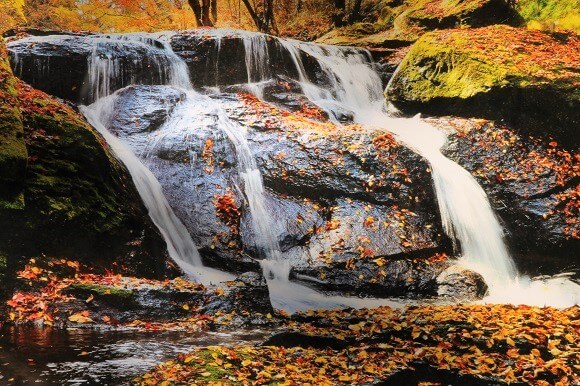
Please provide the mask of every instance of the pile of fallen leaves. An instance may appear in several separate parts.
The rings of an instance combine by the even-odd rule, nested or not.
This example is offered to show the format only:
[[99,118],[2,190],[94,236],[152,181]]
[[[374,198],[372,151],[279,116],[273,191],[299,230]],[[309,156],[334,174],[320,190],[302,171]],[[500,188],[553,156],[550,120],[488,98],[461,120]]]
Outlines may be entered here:
[[[19,288],[6,303],[8,307],[8,321],[18,324],[33,324],[47,326],[56,326],[98,324],[125,327],[134,327],[151,330],[204,330],[213,321],[213,317],[199,313],[185,301],[181,307],[188,312],[188,316],[165,322],[130,320],[120,324],[114,315],[102,315],[102,310],[91,306],[94,301],[93,291],[103,296],[129,295],[136,291],[147,290],[189,293],[204,293],[208,291],[204,285],[180,278],[163,280],[129,277],[111,273],[103,275],[82,272],[88,268],[83,266],[77,261],[60,259],[32,258],[17,275],[20,282]],[[89,294],[81,299],[70,288],[87,288]]]
[[579,307],[562,310],[522,306],[518,307],[503,305],[472,305],[468,306],[427,306],[396,310],[386,307],[373,310],[345,311],[312,311],[294,316],[286,329],[260,347],[211,347],[200,349],[158,366],[152,371],[134,380],[134,384],[147,385],[171,384],[222,385],[287,385],[310,384],[315,385],[366,384],[388,379],[400,370],[428,366],[439,371],[453,371],[456,376],[468,376],[486,379],[492,382],[519,383],[537,385],[571,385],[580,383],[580,370],[578,338],[580,330]]
[[230,191],[222,195],[216,195],[214,203],[218,217],[228,225],[232,227],[232,231],[236,234],[240,232],[238,230],[241,214],[241,208],[237,204],[235,195]]
[[498,65],[503,65],[511,67],[524,76],[529,76],[538,81],[562,81],[569,80],[571,84],[577,86],[580,79],[577,68],[580,61],[580,38],[575,34],[556,36],[537,31],[500,25],[495,25],[490,27],[471,29],[455,29],[437,32],[438,43],[444,46],[456,47],[478,59]]

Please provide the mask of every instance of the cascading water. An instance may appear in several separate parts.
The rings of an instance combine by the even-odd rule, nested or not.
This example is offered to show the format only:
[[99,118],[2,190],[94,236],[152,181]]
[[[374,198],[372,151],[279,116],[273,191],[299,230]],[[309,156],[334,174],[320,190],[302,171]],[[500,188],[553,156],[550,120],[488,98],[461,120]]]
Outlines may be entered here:
[[231,120],[223,109],[218,109],[217,114],[219,127],[225,132],[236,150],[239,173],[242,179],[251,217],[256,246],[261,249],[260,253],[262,258],[261,264],[266,278],[284,281],[288,280],[290,272],[290,264],[283,259],[275,231],[277,228],[274,223],[274,218],[267,212],[265,201],[265,193],[262,176],[250,148],[245,135],[245,128]]
[[171,85],[185,89],[191,89],[192,87],[185,62],[173,52],[168,42],[155,38],[160,36],[146,34],[114,34],[110,35],[99,35],[91,37],[93,49],[88,61],[89,93],[88,100],[93,102],[112,94],[116,90],[132,84],[150,84]]
[[[331,117],[337,117],[341,109],[353,112],[355,122],[370,127],[380,128],[392,132],[403,143],[420,154],[430,163],[444,229],[462,253],[461,264],[481,274],[489,287],[489,296],[484,300],[489,302],[525,303],[537,305],[570,306],[580,302],[580,286],[564,277],[532,280],[524,276],[519,276],[512,259],[503,240],[503,231],[492,209],[486,194],[470,173],[443,155],[440,150],[447,140],[445,134],[417,117],[410,119],[393,117],[387,113],[379,76],[373,69],[369,53],[342,49],[338,47],[328,47],[293,41],[279,41],[291,54],[299,74],[299,80],[305,94],[311,101],[327,111]],[[330,81],[329,89],[324,89],[310,82],[301,59],[300,50],[317,59]]]
[[[159,67],[154,69],[159,76],[158,81],[185,89],[192,89],[187,68],[181,59],[175,55],[168,44],[142,35],[119,36],[96,39],[93,51],[89,61],[89,76],[94,103],[88,106],[82,106],[81,111],[87,119],[103,136],[114,152],[126,166],[132,177],[136,187],[148,210],[151,218],[162,234],[167,244],[169,256],[194,280],[207,285],[234,279],[232,275],[203,266],[198,250],[187,229],[175,214],[164,196],[161,186],[153,174],[124,143],[107,130],[107,126],[112,116],[117,98],[113,92],[114,83],[123,72],[119,65],[119,59],[110,54],[111,45],[116,49],[133,44],[150,46],[154,48],[155,61]],[[102,55],[101,50],[110,52],[106,55]],[[139,82],[135,76],[131,81]],[[161,44],[162,49],[154,45]]]
[[[484,300],[490,302],[525,303],[539,305],[567,306],[577,304],[580,297],[580,287],[565,277],[533,280],[518,273],[504,243],[502,229],[483,190],[466,170],[445,157],[440,150],[447,140],[445,134],[420,119],[395,118],[387,113],[379,76],[374,70],[370,54],[363,50],[324,46],[279,39],[252,33],[240,33],[245,46],[248,89],[261,97],[261,84],[267,81],[272,72],[269,66],[269,42],[293,60],[303,93],[314,103],[328,112],[331,119],[338,124],[344,112],[350,113],[359,124],[392,132],[400,141],[420,154],[431,164],[433,179],[445,231],[455,242],[462,255],[459,263],[482,274],[490,289],[490,295]],[[167,242],[170,254],[192,277],[205,282],[222,280],[225,276],[202,266],[197,249],[185,227],[174,214],[163,195],[161,187],[153,175],[125,145],[106,129],[117,98],[113,92],[133,83],[172,85],[186,91],[186,98],[174,112],[170,124],[176,127],[187,119],[188,110],[198,103],[210,108],[217,124],[234,145],[258,249],[265,259],[262,265],[269,283],[273,305],[291,311],[309,308],[325,308],[343,306],[364,307],[385,304],[396,305],[387,301],[326,296],[289,281],[290,266],[282,259],[271,216],[267,214],[263,182],[246,137],[246,128],[229,118],[218,100],[196,93],[192,89],[186,64],[159,35],[132,34],[87,37],[93,42],[89,63],[89,93],[86,98],[94,104],[81,108],[87,118],[104,136],[131,173],[155,224],[159,227]],[[324,87],[309,80],[303,59],[305,55],[317,62],[325,78]]]

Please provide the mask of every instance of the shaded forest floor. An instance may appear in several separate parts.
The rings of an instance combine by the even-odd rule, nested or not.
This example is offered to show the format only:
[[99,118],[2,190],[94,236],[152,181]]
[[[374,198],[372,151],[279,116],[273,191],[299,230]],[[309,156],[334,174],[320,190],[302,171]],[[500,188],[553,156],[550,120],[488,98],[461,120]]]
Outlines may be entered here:
[[125,277],[119,275],[82,273],[85,268],[77,261],[32,259],[18,275],[15,293],[7,303],[7,316],[11,323],[56,326],[68,328],[93,328],[136,329],[146,331],[224,331],[257,326],[274,332],[259,346],[210,347],[199,349],[158,366],[150,372],[135,379],[133,384],[260,385],[412,384],[496,385],[501,384],[578,385],[580,368],[578,338],[580,331],[580,308],[559,309],[501,305],[437,305],[413,306],[400,310],[385,307],[369,310],[310,311],[296,314],[225,311],[207,305],[220,298],[223,304],[231,300],[233,281],[222,288],[210,288],[182,279],[160,281]]

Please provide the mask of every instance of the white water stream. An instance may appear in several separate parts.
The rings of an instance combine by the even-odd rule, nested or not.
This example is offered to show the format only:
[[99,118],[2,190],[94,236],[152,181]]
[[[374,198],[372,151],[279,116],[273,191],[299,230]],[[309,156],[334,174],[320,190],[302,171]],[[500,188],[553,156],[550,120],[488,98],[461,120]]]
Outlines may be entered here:
[[[443,155],[440,151],[447,141],[446,134],[417,117],[413,118],[397,118],[387,112],[379,75],[373,70],[369,52],[345,51],[338,47],[316,45],[294,41],[279,41],[290,52],[299,71],[299,80],[307,97],[313,102],[329,112],[330,116],[337,116],[341,109],[354,112],[354,121],[365,126],[386,130],[394,134],[401,142],[421,155],[430,163],[444,230],[453,241],[457,252],[461,251],[461,257],[458,263],[482,275],[489,287],[489,295],[482,301],[494,303],[506,303],[564,307],[580,303],[580,286],[564,276],[533,279],[519,274],[504,242],[503,230],[492,209],[486,194],[472,175],[459,165]],[[329,89],[322,89],[309,81],[302,63],[300,50],[316,58],[331,81]]]
[[[167,244],[168,252],[170,256],[186,274],[196,281],[208,285],[235,279],[233,276],[224,272],[203,266],[198,250],[187,229],[175,214],[166,199],[161,186],[153,174],[127,146],[106,128],[113,114],[117,95],[113,94],[112,81],[121,73],[120,60],[109,54],[111,45],[118,49],[119,44],[144,44],[153,47],[150,36],[135,35],[111,35],[94,39],[94,51],[89,59],[89,77],[92,91],[95,102],[89,106],[81,106],[81,111],[87,119],[103,136],[117,157],[125,164],[146,207],[153,222],[158,228]],[[162,55],[156,51],[158,67],[150,69],[159,73],[161,82],[184,89],[192,89],[186,65],[171,49],[167,43],[163,43]]]
[[[387,113],[378,74],[373,70],[370,56],[367,52],[315,45],[286,40],[278,40],[280,47],[289,52],[298,71],[300,83],[306,96],[314,103],[327,111],[336,122],[341,111],[352,112],[356,122],[368,127],[391,131],[403,143],[423,156],[431,164],[434,183],[445,231],[456,244],[457,251],[462,251],[459,263],[481,274],[489,287],[489,296],[484,301],[489,302],[559,306],[563,307],[578,304],[580,297],[580,286],[564,277],[534,280],[519,275],[504,243],[502,229],[483,190],[469,173],[459,165],[445,157],[440,151],[446,140],[445,134],[418,118],[395,118]],[[251,216],[256,245],[265,258],[262,263],[274,306],[292,312],[309,308],[366,307],[397,304],[385,299],[364,299],[326,296],[311,289],[289,281],[290,265],[282,259],[272,216],[267,211],[262,178],[246,138],[246,128],[229,118],[220,102],[192,90],[186,65],[171,49],[167,43],[162,42],[162,49],[152,43],[150,35],[98,38],[88,66],[95,104],[81,108],[86,117],[101,133],[129,170],[154,222],[159,228],[167,242],[170,255],[189,275],[204,283],[216,282],[232,279],[229,275],[203,267],[197,249],[185,227],[175,215],[163,195],[161,187],[153,175],[129,149],[106,128],[114,107],[115,96],[111,80],[119,76],[121,63],[107,50],[101,50],[109,44],[145,44],[156,48],[156,57],[152,71],[158,71],[160,83],[176,86],[186,91],[187,98],[176,112],[187,112],[187,107],[200,103],[212,109],[218,125],[235,147],[239,171]],[[249,34],[244,36],[249,88],[261,97],[260,89],[253,86],[267,77],[268,53],[265,35]],[[302,59],[303,52],[318,60],[331,85],[322,88],[308,80]],[[131,79],[137,84],[140,79]]]

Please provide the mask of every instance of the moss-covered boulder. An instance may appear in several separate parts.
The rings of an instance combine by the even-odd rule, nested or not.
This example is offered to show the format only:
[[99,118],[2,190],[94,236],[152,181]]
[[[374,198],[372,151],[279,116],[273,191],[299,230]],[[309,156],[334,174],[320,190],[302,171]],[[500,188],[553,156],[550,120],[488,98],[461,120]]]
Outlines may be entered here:
[[6,47],[0,38],[0,154],[0,197],[0,210],[21,209],[24,204],[23,195],[24,177],[26,169],[27,153],[24,141],[23,129],[16,87],[17,80],[13,75],[7,57]]
[[398,107],[408,111],[420,111],[435,114],[453,114],[506,120],[523,129],[542,135],[547,134],[556,138],[565,145],[576,146],[579,139],[575,130],[580,124],[580,65],[580,40],[576,34],[564,34],[552,35],[541,32],[498,25],[476,29],[455,29],[428,33],[415,43],[394,76],[386,92],[388,99]]
[[152,277],[164,276],[176,271],[168,265],[164,242],[150,219],[127,171],[112,154],[101,136],[90,126],[76,109],[15,79],[8,65],[4,44],[0,43],[0,154],[0,250],[4,254],[9,275],[19,268],[18,258],[40,255],[83,259],[101,270],[109,269]]
[[518,0],[516,4],[516,9],[522,17],[528,28],[552,31],[570,30],[580,34],[580,0]]
[[334,29],[319,39],[319,43],[342,45],[351,45],[375,48],[395,48],[410,45],[424,33],[436,29],[442,29],[460,27],[478,27],[501,23],[506,24],[518,24],[521,18],[507,0],[384,0],[377,2],[373,8],[375,12],[367,12],[365,22]]

